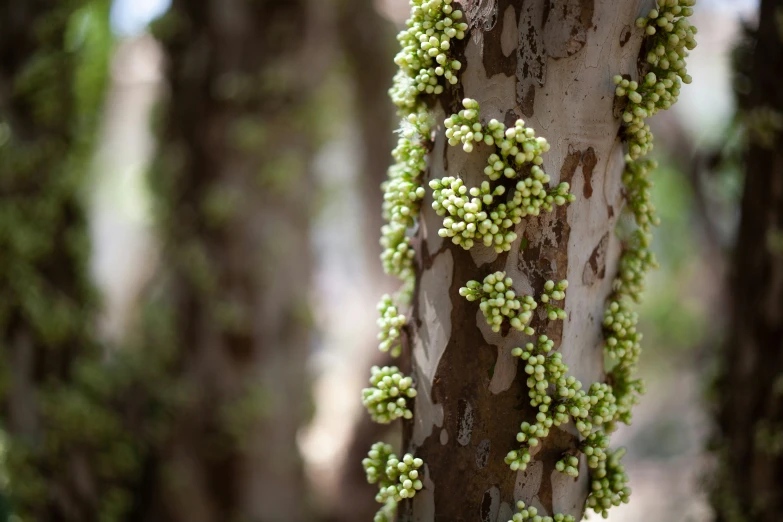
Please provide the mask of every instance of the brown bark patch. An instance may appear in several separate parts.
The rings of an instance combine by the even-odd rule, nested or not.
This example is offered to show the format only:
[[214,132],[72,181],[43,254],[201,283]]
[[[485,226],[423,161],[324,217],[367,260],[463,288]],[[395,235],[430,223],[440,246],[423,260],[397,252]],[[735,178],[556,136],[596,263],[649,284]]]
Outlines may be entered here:
[[566,0],[559,5],[560,9],[545,9],[545,20],[544,39],[547,55],[556,59],[574,55],[584,47],[587,41],[587,32],[592,26],[592,21],[595,9],[594,0]]
[[582,158],[582,152],[573,148],[570,144],[569,146],[568,152],[560,171],[560,182],[565,182],[570,183]]
[[625,25],[627,26],[624,26],[623,31],[620,38],[620,46],[623,47],[627,44],[630,39],[632,34],[629,26]]
[[520,103],[521,110],[523,115],[530,117],[534,116],[534,110],[536,90],[534,85],[529,85],[525,94]]
[[588,199],[593,195],[592,178],[593,171],[598,161],[593,147],[589,147],[582,156],[582,170],[584,179],[583,196]]
[[582,280],[585,285],[591,285],[605,277],[606,271],[606,254],[609,242],[609,235],[607,232],[601,239],[592,252],[590,257],[583,270]]
[[505,12],[508,7],[512,7],[515,13],[515,17],[518,18],[518,13],[516,6],[512,5],[510,0],[500,0],[495,10],[493,10],[494,15],[492,20],[487,22],[490,26],[483,34],[484,38],[483,63],[486,73],[488,79],[500,73],[510,77],[514,75],[517,67],[517,55],[515,51],[506,57],[502,51],[502,38],[505,21]]

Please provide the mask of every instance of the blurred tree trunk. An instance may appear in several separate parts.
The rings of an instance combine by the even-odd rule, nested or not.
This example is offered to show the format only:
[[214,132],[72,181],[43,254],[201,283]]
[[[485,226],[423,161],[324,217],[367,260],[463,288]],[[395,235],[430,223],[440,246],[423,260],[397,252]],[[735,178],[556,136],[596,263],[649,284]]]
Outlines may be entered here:
[[[458,92],[434,113],[436,123],[460,109],[463,96],[478,100],[483,121],[495,118],[509,126],[520,117],[553,147],[544,156],[544,168],[553,183],[568,182],[577,200],[548,214],[524,219],[509,253],[498,254],[485,248],[468,251],[437,236],[443,220],[431,209],[431,194],[424,197],[415,245],[418,271],[408,334],[410,359],[418,390],[413,420],[405,422],[405,448],[425,462],[424,488],[402,506],[402,521],[510,520],[516,499],[523,498],[548,514],[561,513],[582,517],[590,477],[584,462],[578,480],[555,471],[556,460],[579,443],[573,425],[554,429],[542,442],[527,471],[512,472],[503,460],[507,452],[518,447],[514,439],[522,420],[534,421],[524,372],[510,352],[531,339],[515,330],[492,333],[476,304],[461,298],[458,290],[470,280],[480,280],[499,269],[506,272],[518,294],[541,295],[545,281],[567,279],[566,322],[533,320],[537,333],[550,336],[574,375],[587,387],[603,378],[602,317],[617,266],[621,245],[613,230],[623,207],[621,176],[624,166],[619,117],[613,110],[614,96],[613,73],[636,70],[642,35],[633,25],[643,6],[641,1],[578,0],[566,2],[501,0],[497,2],[466,1],[463,5],[471,31],[465,45]],[[443,127],[438,127],[426,181],[448,176],[461,177],[469,188],[481,184],[489,148],[482,144],[472,155],[447,145]]]
[[[367,265],[371,274],[372,290],[368,289],[369,299],[374,300],[381,293],[393,290],[393,281],[383,273],[379,259],[381,250],[377,236],[384,222],[381,213],[383,194],[382,187],[391,159],[390,152],[393,146],[394,110],[387,93],[394,73],[393,51],[394,27],[379,14],[372,0],[337,0],[337,25],[342,54],[348,63],[349,80],[353,87],[353,105],[361,146],[359,181],[363,205],[363,234]],[[377,503],[373,500],[375,486],[368,484],[361,462],[371,444],[387,435],[390,427],[374,423],[367,415],[360,415],[355,424],[340,471],[340,492],[350,491],[355,500],[349,503],[340,498],[336,499],[328,519],[337,522],[369,522],[377,510]],[[371,354],[375,353],[371,363],[383,366],[392,364],[390,356],[376,351],[378,342],[374,335],[366,341]]]
[[729,286],[732,320],[728,342],[723,355],[723,372],[717,383],[719,398],[718,422],[720,430],[719,448],[723,467],[714,497],[718,520],[724,522],[747,520],[762,522],[779,521],[783,512],[783,359],[783,90],[780,86],[780,72],[783,68],[783,44],[780,22],[783,18],[783,0],[761,0],[759,29],[752,35],[753,55],[745,64],[745,78],[750,90],[740,93],[740,110],[747,125],[749,142],[744,157],[745,182],[737,244],[733,262],[732,280]]
[[[83,198],[107,72],[107,59],[111,46],[108,24],[108,2],[41,0],[26,2],[0,0],[0,253],[0,426],[11,435],[6,462],[13,511],[28,521],[90,521],[112,503],[111,466],[96,468],[100,451],[114,451],[122,441],[120,436],[97,451],[93,444],[104,434],[113,434],[112,425],[86,385],[87,367],[103,356],[93,333],[98,306],[88,273],[89,241]],[[80,426],[80,417],[95,420],[94,425]],[[109,422],[99,427],[101,418]]]
[[362,145],[360,169],[360,182],[366,218],[363,224],[369,256],[368,265],[377,271],[377,278],[384,278],[379,259],[381,251],[378,240],[378,232],[383,224],[380,211],[383,198],[381,184],[385,181],[387,169],[391,161],[390,152],[394,144],[393,133],[395,122],[393,107],[387,95],[395,69],[393,60],[394,52],[394,34],[392,24],[381,16],[376,9],[373,0],[338,0],[337,28],[343,55],[348,63],[350,80],[353,86],[354,106]]
[[281,2],[238,0],[175,0],[169,13],[155,27],[168,55],[167,77],[170,88],[157,170],[153,173],[163,231],[166,298],[172,314],[170,330],[175,352],[169,376],[182,398],[171,419],[167,437],[150,458],[146,468],[155,478],[146,486],[148,501],[137,508],[135,520],[177,522],[237,521],[294,522],[310,519],[302,464],[297,448],[297,432],[309,415],[309,380],[306,369],[312,338],[308,297],[312,260],[309,241],[313,184],[310,167],[319,115],[312,99],[325,58],[311,1],[301,0]]

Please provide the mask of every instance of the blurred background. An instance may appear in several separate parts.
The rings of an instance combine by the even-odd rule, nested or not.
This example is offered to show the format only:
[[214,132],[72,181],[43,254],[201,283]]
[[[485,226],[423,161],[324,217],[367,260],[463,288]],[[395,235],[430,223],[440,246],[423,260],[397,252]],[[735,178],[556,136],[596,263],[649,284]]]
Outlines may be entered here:
[[[308,509],[325,520],[371,520],[373,489],[362,489],[361,453],[378,437],[394,441],[396,429],[369,425],[359,399],[370,365],[384,361],[375,347],[377,297],[395,287],[383,274],[379,263],[380,189],[393,145],[394,111],[386,94],[394,70],[395,34],[409,15],[406,0],[342,0],[311,9],[311,32],[279,30],[280,39],[292,37],[317,50],[304,76],[282,82],[293,96],[308,96],[309,104],[292,108],[288,98],[276,90],[251,103],[249,116],[293,110],[299,123],[312,132],[301,156],[281,158],[264,145],[259,161],[294,162],[300,166],[278,166],[279,176],[306,176],[293,181],[309,194],[302,201],[280,196],[305,223],[282,229],[262,211],[236,218],[265,228],[282,250],[290,240],[304,242],[302,263],[283,292],[295,287],[297,277],[308,283],[303,294],[311,313],[297,323],[299,348],[293,364],[302,368],[296,384],[305,406],[279,409],[278,416],[293,415],[296,449],[302,458],[304,478],[289,495],[307,499]],[[654,238],[661,267],[650,278],[646,298],[639,311],[646,343],[641,369],[649,390],[634,415],[634,425],[621,429],[614,442],[629,448],[625,463],[634,493],[632,503],[610,511],[611,522],[706,521],[712,516],[704,481],[712,463],[706,447],[714,425],[709,407],[710,387],[716,368],[716,350],[724,341],[728,314],[724,285],[738,221],[743,182],[741,164],[729,160],[741,146],[742,130],[737,122],[732,57],[744,24],[755,25],[758,6],[756,0],[699,0],[693,22],[699,29],[699,44],[688,61],[693,84],[684,88],[678,104],[651,121],[657,144],[654,155],[662,166],[655,176],[654,200],[663,221]],[[88,228],[92,246],[89,269],[102,297],[98,325],[100,343],[116,347],[135,340],[149,296],[159,285],[160,274],[174,264],[165,241],[188,236],[172,227],[160,234],[160,194],[168,194],[162,165],[181,154],[198,110],[188,105],[199,97],[181,86],[189,77],[199,78],[197,58],[223,30],[204,24],[178,33],[192,36],[195,43],[169,36],[178,22],[166,0],[114,0],[110,7],[111,48],[109,73],[87,185]],[[259,134],[283,134],[273,147],[289,147],[289,127],[256,128],[244,120],[240,140]],[[167,103],[178,103],[184,123],[175,129],[160,122]],[[214,201],[218,214],[227,207],[246,208],[243,193]],[[214,244],[232,260],[244,255],[221,236]],[[188,317],[194,328],[208,317],[232,312],[229,306]],[[234,96],[243,89],[240,79],[223,74],[221,85]],[[349,490],[368,497],[345,510],[339,497]],[[171,81],[165,65],[171,60],[184,60],[183,73]],[[276,438],[260,436],[250,443],[274,446]],[[235,41],[209,58],[219,62]],[[199,159],[207,166],[218,160],[209,155]],[[274,202],[259,200],[255,205],[274,206]]]

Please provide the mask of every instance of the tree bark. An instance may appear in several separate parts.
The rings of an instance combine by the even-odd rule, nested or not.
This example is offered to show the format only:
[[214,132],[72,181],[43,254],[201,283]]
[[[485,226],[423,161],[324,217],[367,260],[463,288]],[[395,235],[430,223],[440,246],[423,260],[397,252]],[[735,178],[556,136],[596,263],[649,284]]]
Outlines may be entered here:
[[536,218],[527,218],[515,229],[518,236],[508,253],[499,254],[480,246],[467,251],[437,236],[443,220],[434,213],[430,190],[423,200],[419,228],[414,240],[418,271],[406,350],[418,386],[413,420],[405,423],[405,449],[425,461],[424,488],[402,506],[402,520],[433,521],[505,521],[511,519],[517,499],[548,514],[561,513],[581,517],[588,491],[588,470],[582,458],[578,480],[555,471],[554,466],[565,451],[574,449],[579,441],[573,424],[553,429],[525,471],[513,472],[503,460],[507,452],[518,447],[515,438],[520,422],[532,419],[525,373],[510,350],[534,340],[514,330],[493,333],[476,305],[459,296],[459,288],[499,270],[505,271],[518,295],[540,295],[546,280],[569,280],[565,303],[568,320],[547,323],[541,309],[531,325],[551,338],[572,373],[586,385],[603,379],[602,318],[622,248],[613,231],[624,202],[620,179],[624,165],[619,115],[614,106],[613,74],[636,73],[643,32],[633,26],[647,1],[573,0],[565,2],[500,0],[493,2],[462,2],[470,29],[464,45],[458,90],[435,109],[436,136],[425,181],[449,175],[462,178],[468,187],[481,184],[486,159],[494,149],[482,144],[469,154],[447,144],[442,123],[445,116],[460,111],[462,97],[477,99],[483,122],[493,117],[509,126],[520,117],[552,146],[542,165],[554,184],[569,182],[576,201]]
[[744,156],[745,186],[741,206],[741,217],[729,288],[732,317],[728,342],[723,353],[722,372],[716,387],[719,397],[717,418],[720,430],[718,444],[722,468],[713,498],[718,520],[724,522],[747,520],[765,522],[778,521],[783,510],[783,344],[783,95],[779,83],[779,72],[783,66],[783,46],[779,21],[783,15],[783,3],[779,0],[763,0],[760,7],[759,26],[754,36],[755,47],[747,74],[751,91],[740,97],[740,109],[748,126],[748,146]]
[[167,377],[186,397],[169,422],[171,431],[150,458],[146,469],[154,478],[146,487],[147,503],[138,507],[135,520],[183,522],[257,520],[268,522],[295,522],[309,519],[303,470],[297,448],[297,431],[309,416],[307,361],[312,339],[308,297],[312,259],[309,238],[313,185],[310,168],[319,116],[310,103],[324,59],[311,1],[264,2],[211,0],[174,0],[171,10],[157,27],[169,59],[167,74],[170,92],[158,168],[154,176],[161,213],[168,294],[175,355]]

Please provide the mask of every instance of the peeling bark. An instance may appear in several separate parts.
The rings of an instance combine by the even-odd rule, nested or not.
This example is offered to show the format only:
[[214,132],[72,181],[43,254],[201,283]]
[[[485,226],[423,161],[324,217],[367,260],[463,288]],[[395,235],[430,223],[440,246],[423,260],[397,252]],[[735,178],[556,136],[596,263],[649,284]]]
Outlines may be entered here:
[[547,512],[581,516],[587,494],[588,474],[584,460],[578,480],[556,472],[554,466],[564,451],[575,448],[578,440],[574,425],[552,429],[525,472],[512,472],[502,459],[514,445],[520,422],[532,418],[524,375],[509,352],[531,340],[517,331],[492,333],[476,305],[459,296],[459,287],[501,269],[507,272],[518,294],[541,295],[545,280],[569,279],[565,304],[568,320],[548,324],[541,309],[532,326],[554,340],[574,376],[588,384],[602,379],[601,323],[621,247],[613,231],[622,203],[623,146],[617,136],[621,124],[614,111],[613,74],[636,71],[642,32],[627,33],[646,1],[572,0],[567,2],[498,0],[463,2],[471,30],[464,46],[463,70],[457,91],[435,111],[438,128],[426,180],[450,175],[462,178],[467,186],[476,186],[484,179],[483,170],[490,148],[480,143],[471,154],[447,145],[442,124],[445,115],[459,111],[462,96],[477,99],[484,122],[493,117],[508,124],[521,117],[553,146],[544,156],[544,169],[556,184],[567,180],[577,201],[537,218],[527,218],[515,229],[518,237],[510,252],[499,255],[479,245],[468,252],[436,235],[442,221],[431,208],[431,193],[424,198],[418,232],[414,239],[419,269],[407,344],[418,391],[413,420],[405,424],[405,448],[427,463],[425,488],[401,507],[402,521],[508,521],[515,501],[522,500]]

